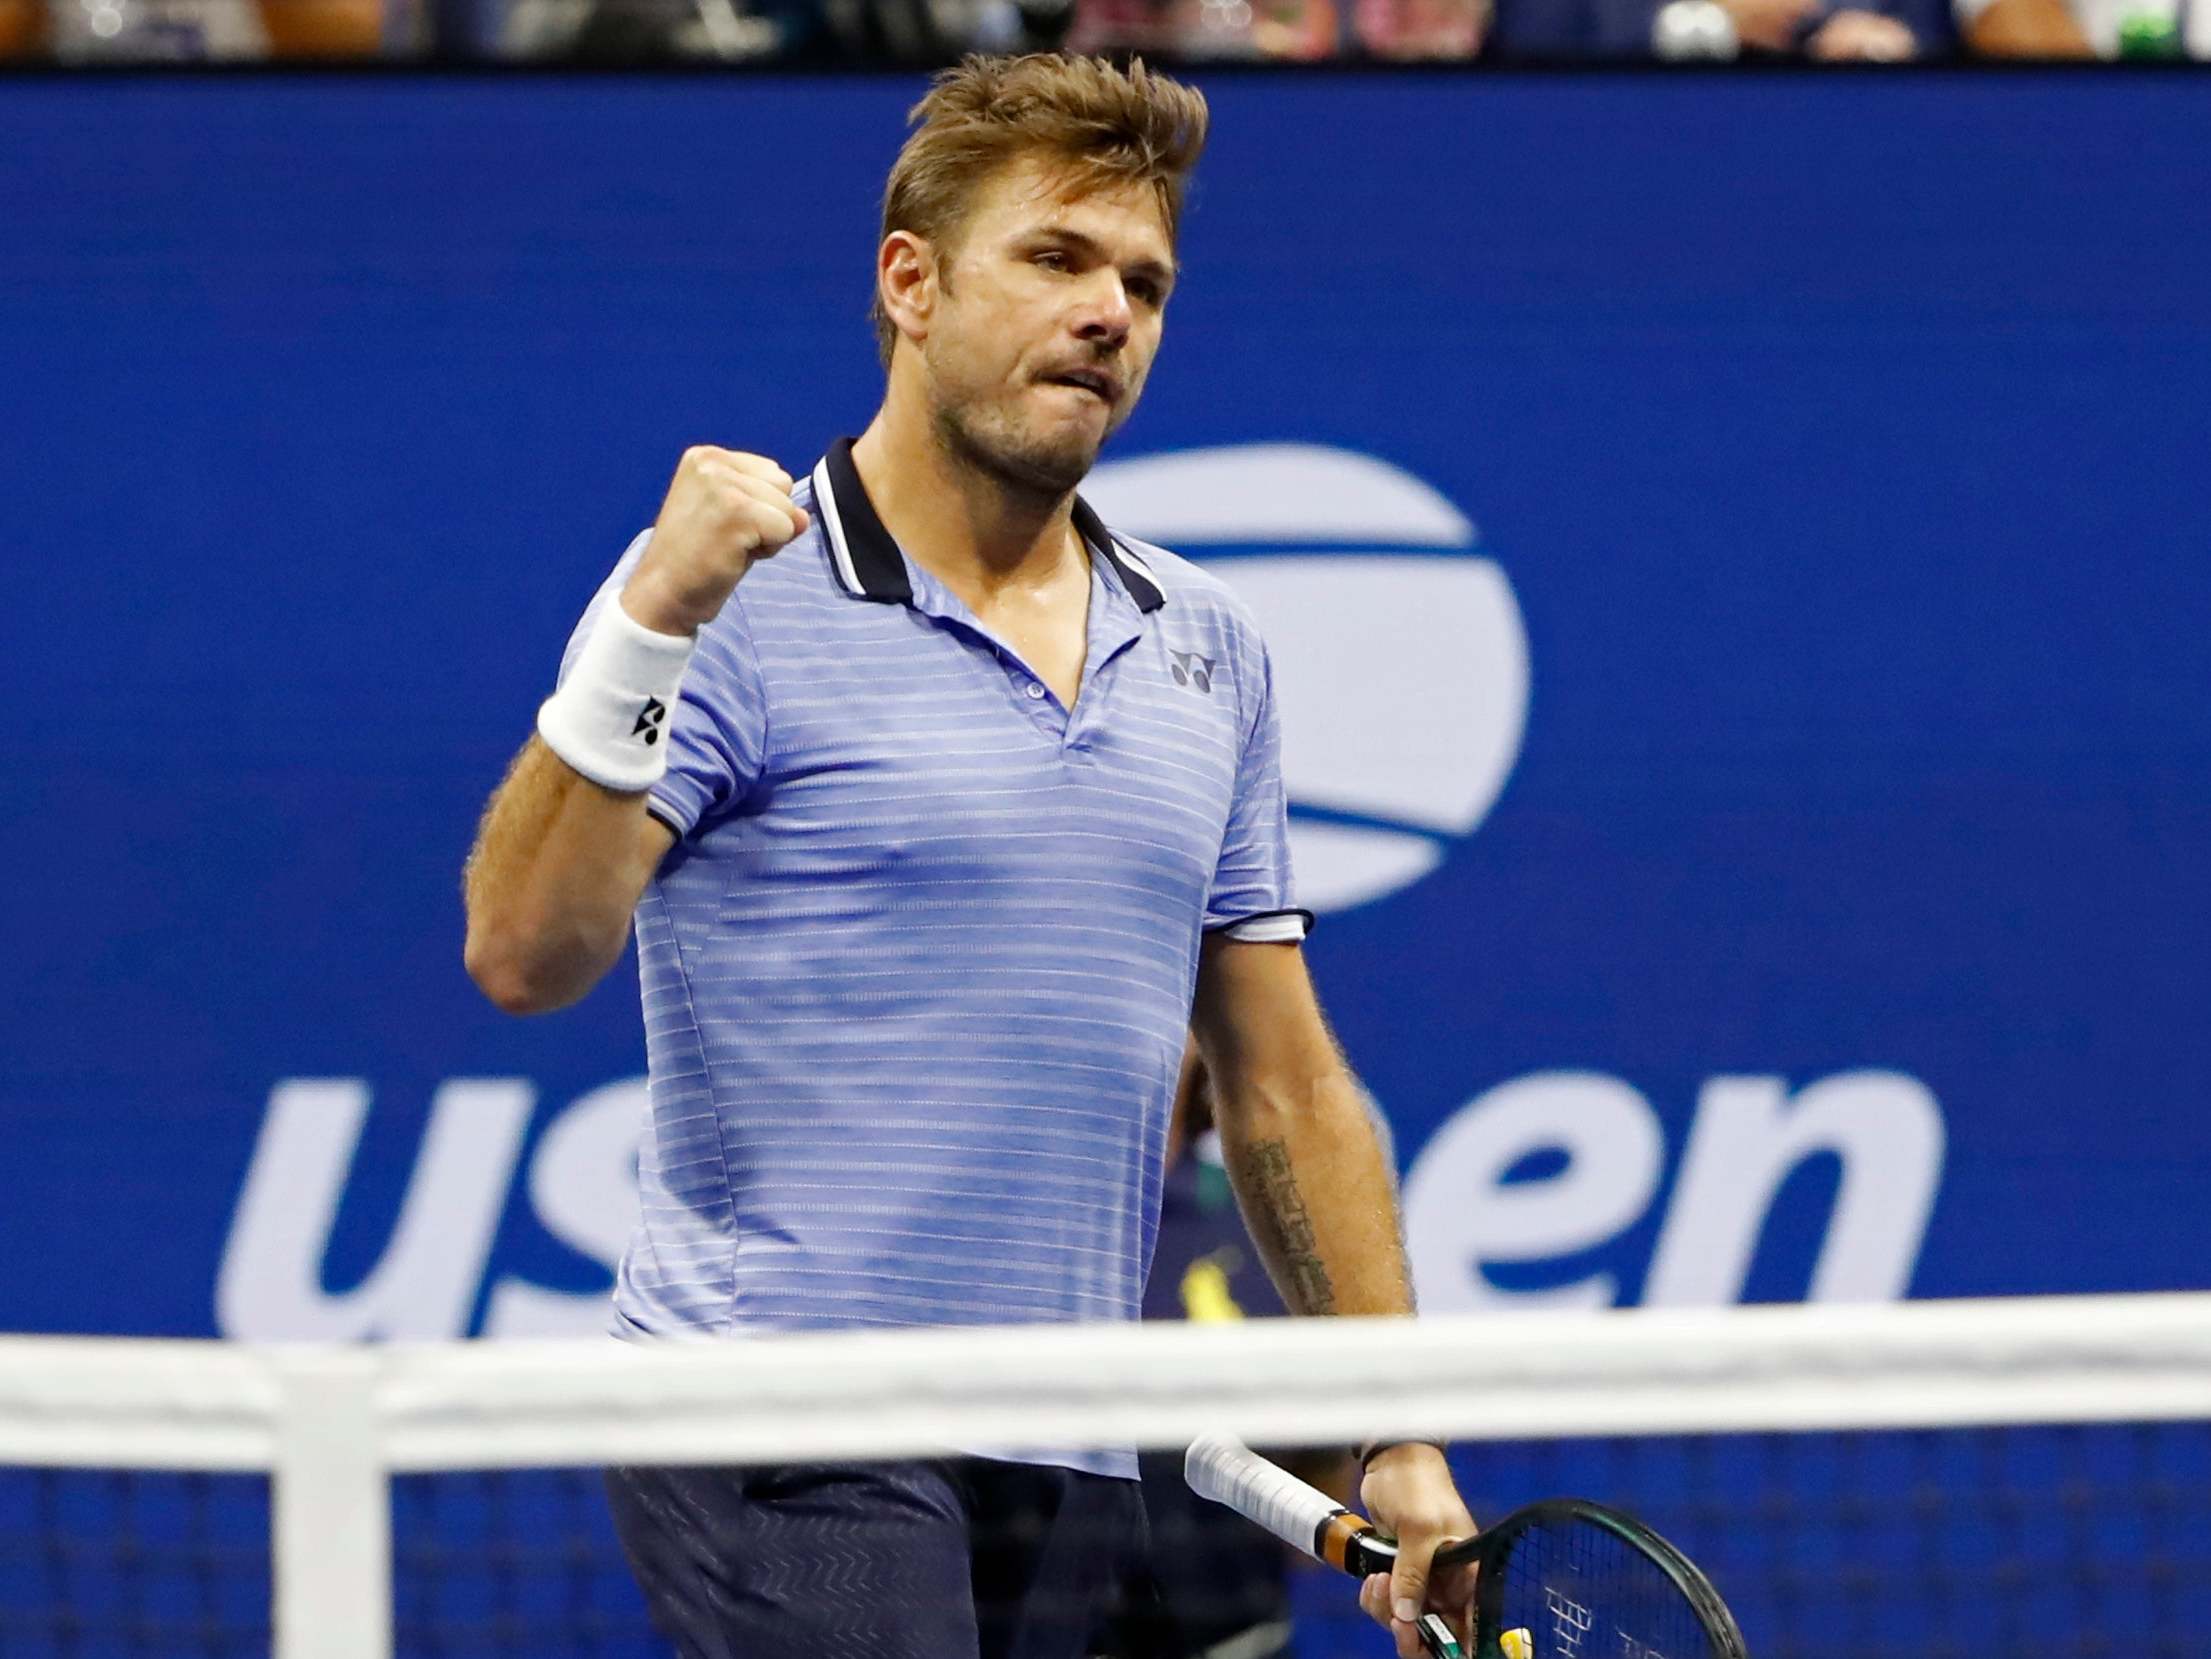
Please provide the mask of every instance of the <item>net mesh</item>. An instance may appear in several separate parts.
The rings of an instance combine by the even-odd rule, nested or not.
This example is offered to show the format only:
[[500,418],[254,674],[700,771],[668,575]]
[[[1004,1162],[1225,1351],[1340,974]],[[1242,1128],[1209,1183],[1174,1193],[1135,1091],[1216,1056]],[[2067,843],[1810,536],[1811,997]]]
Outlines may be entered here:
[[618,1549],[600,1471],[564,1469],[473,1472],[402,1476],[392,1486],[395,1645],[398,1652],[430,1659],[513,1659],[522,1655],[585,1659],[659,1659],[671,1651],[651,1633],[642,1598]]
[[[720,1487],[654,1486],[644,1502],[705,1516],[686,1547],[749,1570],[787,1548],[788,1572],[733,1579],[743,1597],[851,1611],[855,1632],[888,1607],[910,1638],[962,1596],[1033,1583],[1086,1631],[1083,1652],[1126,1659],[1381,1658],[1389,1639],[1357,1615],[1351,1583],[1284,1550],[1242,1519],[1190,1495],[1171,1449],[1142,1457],[1146,1547],[1134,1547],[1125,1516],[1079,1510],[1016,1486],[984,1492],[977,1465],[938,1452],[948,1425],[981,1428],[1009,1409],[988,1380],[1011,1363],[978,1332],[971,1399],[950,1386],[965,1338],[936,1333],[901,1377],[901,1346],[869,1348],[867,1372],[892,1366],[882,1399],[940,1396],[908,1456],[875,1456],[904,1430],[877,1425],[862,1463],[847,1445],[860,1405],[834,1368],[750,1372],[783,1398],[733,1411],[728,1377],[615,1372],[576,1384],[585,1353],[552,1349],[478,1367],[472,1355],[393,1358],[368,1434],[381,1445],[374,1497],[390,1522],[384,1646],[330,1647],[283,1637],[281,1522],[269,1475],[98,1466],[22,1467],[1,1363],[0,1539],[0,1659],[82,1659],[388,1653],[407,1659],[667,1659],[610,1513],[608,1468],[722,1482]],[[1758,1659],[2009,1659],[2206,1659],[2211,1621],[2211,1372],[2152,1332],[2134,1376],[2122,1341],[2088,1374],[2080,1351],[2024,1340],[1980,1358],[1993,1417],[2031,1394],[2030,1421],[1967,1422],[1925,1355],[1867,1357],[1863,1331],[1769,1355],[1753,1342],[1717,1369],[1627,1355],[1621,1380],[1561,1405],[1558,1387],[1407,1348],[1404,1368],[1426,1379],[1394,1401],[1382,1385],[1328,1390],[1283,1368],[1280,1341],[1257,1328],[1212,1332],[1203,1348],[1119,1354],[1111,1332],[1089,1356],[1045,1356],[1007,1391],[1067,1389],[1050,1443],[1179,1445],[1197,1416],[1222,1412],[1256,1445],[1326,1441],[1276,1454],[1314,1484],[1349,1489],[1353,1466],[1333,1445],[1435,1422],[1438,1397],[1459,1398],[1461,1424],[1547,1410],[1544,1431],[1454,1443],[1452,1465],[1475,1514],[1492,1518],[1542,1497],[1585,1496],[1636,1515],[1691,1556],[1719,1586]],[[840,1507],[841,1494],[874,1479],[991,1516],[974,1563],[913,1555],[913,1529]],[[1647,1394],[1653,1414],[1694,1410],[1695,1429],[1574,1433],[1574,1421]],[[1774,1428],[1771,1401],[1831,1365],[1814,1426]],[[795,1544],[747,1527],[764,1504],[821,1511]],[[1556,1620],[1532,1625],[1536,1659],[1597,1659]],[[2070,1375],[2082,1408],[2060,1421],[2040,1383]],[[1045,1559],[1069,1548],[1110,1568],[1071,1576]],[[1707,1349],[1669,1329],[1651,1342],[1690,1357]],[[1900,1400],[1936,1405],[1915,1425]],[[979,1609],[989,1651],[993,1603]],[[1066,1433],[1088,1411],[1095,1433]]]
[[20,1659],[242,1659],[270,1652],[269,1486],[265,1477],[125,1469],[0,1469],[0,1657]]
[[[1917,1659],[2204,1659],[2211,1622],[2211,1423],[2150,1423],[1492,1442],[1454,1449],[1453,1466],[1476,1515],[1496,1516],[1540,1496],[1581,1495],[1630,1511],[1685,1550],[1716,1581],[1759,1659],[1851,1659],[1907,1651]],[[597,1470],[408,1476],[395,1484],[398,1652],[430,1659],[515,1659],[525,1653],[642,1659],[671,1651],[652,1635],[610,1524]],[[1390,1645],[1355,1612],[1349,1582],[1257,1545],[1250,1526],[1220,1510],[1214,1522],[1170,1487],[1151,1492],[1154,1551],[1197,1560],[1192,1570],[1170,1571],[1168,1620],[1221,1637],[1288,1618],[1290,1650],[1311,1659],[1374,1659]],[[1093,1650],[1166,1655],[1170,1640],[1121,1635],[1108,1615]],[[1535,1644],[1540,1659],[1577,1659],[1555,1634]],[[1174,1459],[1146,1460],[1154,1484],[1173,1478]],[[1238,1553],[1270,1558],[1254,1570]]]
[[2211,1423],[2152,1423],[1618,1438],[1485,1447],[1459,1456],[1465,1486],[1497,1511],[1529,1495],[1573,1492],[1629,1509],[1685,1550],[1709,1573],[1737,1616],[1751,1653],[1770,1659],[1860,1659],[1869,1654],[1910,1652],[1917,1659],[1986,1659],[1998,1655],[2200,1659],[2211,1622]]

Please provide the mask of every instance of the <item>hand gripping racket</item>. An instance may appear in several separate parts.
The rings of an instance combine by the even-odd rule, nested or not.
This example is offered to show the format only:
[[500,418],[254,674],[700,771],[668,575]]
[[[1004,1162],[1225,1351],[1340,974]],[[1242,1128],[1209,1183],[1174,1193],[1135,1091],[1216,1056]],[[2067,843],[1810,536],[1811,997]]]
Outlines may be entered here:
[[[1672,1545],[1626,1514],[1579,1499],[1541,1501],[1515,1511],[1471,1540],[1437,1551],[1433,1573],[1472,1563],[1477,1572],[1474,1602],[1474,1659],[1747,1659],[1743,1639],[1729,1611],[1705,1575]],[[1205,1436],[1190,1446],[1185,1463],[1186,1480],[1198,1494],[1231,1507],[1301,1551],[1356,1578],[1391,1570],[1397,1542],[1325,1495],[1225,1436]],[[1419,1623],[1422,1641],[1434,1659],[1463,1659],[1463,1650],[1446,1620],[1430,1612]]]

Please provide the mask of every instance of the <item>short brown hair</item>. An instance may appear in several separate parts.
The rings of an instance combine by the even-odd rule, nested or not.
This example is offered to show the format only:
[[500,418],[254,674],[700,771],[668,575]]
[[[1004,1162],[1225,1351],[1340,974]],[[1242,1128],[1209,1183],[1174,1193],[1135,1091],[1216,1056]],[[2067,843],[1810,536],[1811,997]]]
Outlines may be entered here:
[[[1205,144],[1209,115],[1203,94],[1132,59],[1126,70],[1103,59],[1039,53],[1019,56],[971,56],[935,77],[931,90],[908,114],[914,127],[889,174],[884,196],[881,236],[904,230],[941,245],[956,230],[981,186],[1007,163],[1031,153],[1065,164],[1076,184],[1148,183],[1155,188],[1170,241],[1176,234],[1185,188]],[[897,334],[877,295],[871,307],[883,364],[888,367]]]

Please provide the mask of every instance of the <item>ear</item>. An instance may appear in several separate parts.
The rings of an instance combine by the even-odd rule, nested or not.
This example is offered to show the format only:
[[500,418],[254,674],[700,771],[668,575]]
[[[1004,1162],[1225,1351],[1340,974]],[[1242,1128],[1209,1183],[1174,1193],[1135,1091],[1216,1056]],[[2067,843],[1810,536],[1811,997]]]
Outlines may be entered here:
[[879,249],[877,278],[879,295],[884,311],[898,331],[916,344],[926,338],[941,287],[941,266],[935,249],[929,241],[909,231],[899,230],[887,236]]

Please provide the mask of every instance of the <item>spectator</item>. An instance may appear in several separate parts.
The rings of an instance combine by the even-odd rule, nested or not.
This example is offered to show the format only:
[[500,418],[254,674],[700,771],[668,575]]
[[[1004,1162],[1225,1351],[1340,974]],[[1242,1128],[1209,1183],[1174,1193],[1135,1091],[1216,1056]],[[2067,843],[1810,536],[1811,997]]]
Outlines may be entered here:
[[271,57],[374,57],[385,48],[386,0],[260,0],[260,11]]
[[54,56],[66,62],[161,61],[182,62],[260,57],[267,51],[268,41],[254,0],[46,0],[45,46]]
[[599,63],[640,64],[676,60],[749,60],[789,53],[804,46],[822,23],[824,0],[405,0],[421,8],[423,42],[441,59],[473,61],[520,60],[585,60]]
[[1956,0],[1956,18],[1961,37],[1968,51],[1983,57],[2052,59],[2107,58],[2211,58],[2211,0],[2019,0]]
[[1475,56],[1482,46],[1490,19],[1489,0],[1355,0],[1352,23],[1360,48],[1371,57],[1403,61],[1463,59]]
[[[762,16],[732,0],[593,0],[567,48],[578,57],[599,60],[636,60],[666,57],[735,60],[773,55],[797,43],[806,29],[785,27],[785,15],[798,12],[816,13],[822,8],[813,4],[763,8],[783,15]],[[509,46],[528,54],[528,42],[510,38]]]
[[1187,60],[1314,59],[1333,55],[1338,49],[1340,22],[1334,0],[1077,0],[1068,49],[1078,53],[1138,52]]
[[384,46],[384,0],[0,0],[0,57],[44,51],[65,61],[196,61],[286,57],[375,56]]
[[42,0],[0,0],[0,60],[34,55],[45,47],[45,23]]
[[1076,0],[1076,19],[1067,45],[1072,52],[1147,52],[1189,60],[1318,61],[1352,52],[1401,61],[1471,58],[1480,50],[1488,20],[1488,0],[1346,0],[1348,11],[1335,0]]
[[1822,61],[1889,62],[1942,53],[1949,47],[1950,27],[1943,0],[1675,0],[1500,0],[1495,26],[1502,56],[1534,59],[1671,57],[1796,56]]

